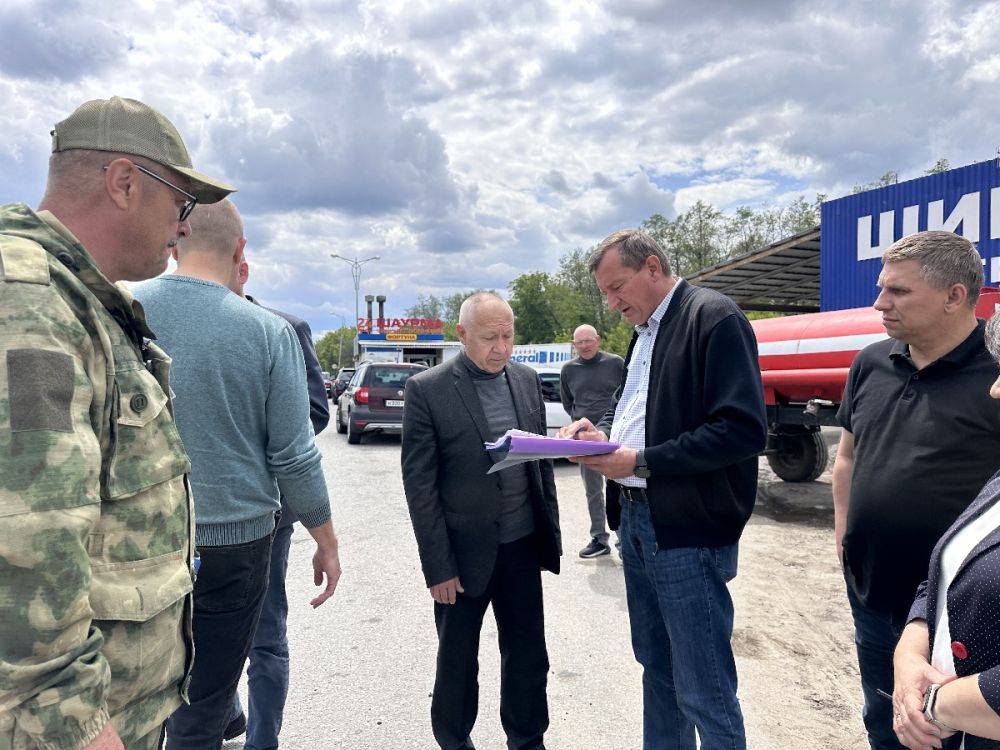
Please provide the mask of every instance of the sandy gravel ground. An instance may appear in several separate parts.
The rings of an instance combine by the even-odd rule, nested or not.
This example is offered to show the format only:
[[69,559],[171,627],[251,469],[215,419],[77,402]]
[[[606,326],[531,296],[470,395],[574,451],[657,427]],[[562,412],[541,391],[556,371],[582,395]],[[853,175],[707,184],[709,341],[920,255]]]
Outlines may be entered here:
[[[419,750],[435,748],[428,724],[435,648],[431,601],[424,586],[401,487],[398,438],[379,437],[351,447],[332,428],[319,437],[341,539],[345,575],[335,598],[318,611],[310,611],[312,542],[301,528],[293,538],[289,576],[292,677],[281,747],[357,750]],[[829,473],[813,484],[794,486],[776,482],[763,461],[757,511],[742,539],[739,575],[732,585],[737,614],[734,640],[741,680],[740,691],[751,748],[762,750],[843,749],[864,747],[850,613],[833,551]],[[589,747],[628,750],[641,748],[641,673],[632,656],[620,562],[613,556],[585,562],[575,554],[586,543],[589,525],[582,485],[576,467],[564,463],[556,468],[565,552],[561,576],[545,575],[547,637],[550,656],[549,695],[551,725],[545,744],[554,750],[581,750]],[[480,713],[473,738],[480,750],[499,750],[505,746],[498,715],[499,666],[495,626],[488,612],[481,646]],[[232,749],[243,747],[239,740],[225,744]]]

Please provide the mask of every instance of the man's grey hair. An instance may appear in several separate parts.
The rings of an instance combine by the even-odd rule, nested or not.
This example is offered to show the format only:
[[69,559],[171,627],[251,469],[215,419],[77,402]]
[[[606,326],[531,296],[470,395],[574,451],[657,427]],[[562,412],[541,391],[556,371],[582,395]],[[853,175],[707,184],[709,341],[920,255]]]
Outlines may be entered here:
[[985,328],[985,344],[987,349],[994,360],[1000,363],[1000,314],[994,313],[987,322]]
[[892,244],[882,255],[882,264],[914,260],[920,262],[920,277],[937,290],[945,290],[956,284],[962,284],[967,290],[967,305],[972,308],[976,306],[984,280],[983,262],[974,244],[964,237],[948,231],[932,230],[909,235]]
[[499,302],[514,314],[508,302],[495,292],[487,291],[481,291],[473,294],[464,300],[460,308],[458,323],[466,329],[474,318],[479,307],[483,304],[489,302]]
[[103,184],[102,167],[123,155],[101,151],[78,149],[53,153],[50,157],[45,195],[45,202],[55,200],[61,203],[85,204],[96,196],[98,188]]
[[223,257],[233,253],[238,241],[244,237],[244,226],[238,210],[231,200],[227,198],[213,204],[197,205],[188,219],[191,227],[191,237],[182,238],[178,243],[178,251],[181,258],[186,253],[194,250],[213,253]]
[[657,257],[665,276],[671,276],[672,272],[669,261],[662,247],[652,236],[640,229],[627,229],[613,233],[600,242],[592,252],[588,260],[588,268],[591,274],[595,273],[606,253],[615,248],[618,249],[622,265],[633,270],[638,270],[642,268],[649,256]]
[[123,158],[163,176],[178,187],[186,190],[188,181],[185,176],[168,169],[147,158],[129,154],[87,149],[72,149],[53,153],[50,157],[44,201],[57,200],[62,203],[70,202],[84,205],[98,195],[103,194],[104,173],[103,168],[117,159]]

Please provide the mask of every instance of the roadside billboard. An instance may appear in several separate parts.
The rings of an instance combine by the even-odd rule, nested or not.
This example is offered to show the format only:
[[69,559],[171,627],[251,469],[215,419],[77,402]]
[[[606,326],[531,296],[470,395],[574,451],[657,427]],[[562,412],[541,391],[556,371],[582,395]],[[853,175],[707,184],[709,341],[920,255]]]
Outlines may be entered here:
[[562,365],[574,357],[571,343],[547,343],[545,344],[515,345],[511,360],[527,365],[536,369],[561,369]]
[[996,160],[990,160],[825,202],[822,207],[820,306],[823,311],[869,306],[877,296],[876,282],[881,268],[880,256],[887,247],[904,236],[928,229],[941,229],[958,233],[975,243],[984,259],[986,283],[992,285],[1000,284],[1000,169]]

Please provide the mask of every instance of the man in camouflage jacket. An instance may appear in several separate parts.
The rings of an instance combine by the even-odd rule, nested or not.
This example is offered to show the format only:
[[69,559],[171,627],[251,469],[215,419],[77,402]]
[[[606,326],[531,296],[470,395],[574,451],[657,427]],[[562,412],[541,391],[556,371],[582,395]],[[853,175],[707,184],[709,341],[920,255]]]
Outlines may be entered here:
[[165,117],[140,102],[116,98],[87,102],[55,128],[46,194],[37,213],[22,204],[0,207],[0,748],[112,750],[158,748],[164,721],[183,701],[193,653],[189,619],[194,562],[192,505],[186,477],[190,464],[173,422],[168,382],[169,359],[152,341],[141,308],[118,281],[149,279],[165,270],[171,247],[191,230],[186,218],[196,202],[212,203],[233,189],[194,171],[180,135]]

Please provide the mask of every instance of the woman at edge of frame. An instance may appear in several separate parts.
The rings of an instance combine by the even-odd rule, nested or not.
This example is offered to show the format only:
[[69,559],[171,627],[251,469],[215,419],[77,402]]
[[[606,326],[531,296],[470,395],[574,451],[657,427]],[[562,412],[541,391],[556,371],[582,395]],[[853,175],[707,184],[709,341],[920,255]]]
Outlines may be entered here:
[[[894,654],[893,727],[901,743],[912,750],[930,747],[969,750],[1000,750],[1000,474],[999,470],[938,542],[931,556],[928,579],[920,585],[906,625]],[[1000,314],[990,317],[985,330],[986,347],[1000,365]],[[1000,376],[989,389],[992,397],[1000,400]]]

